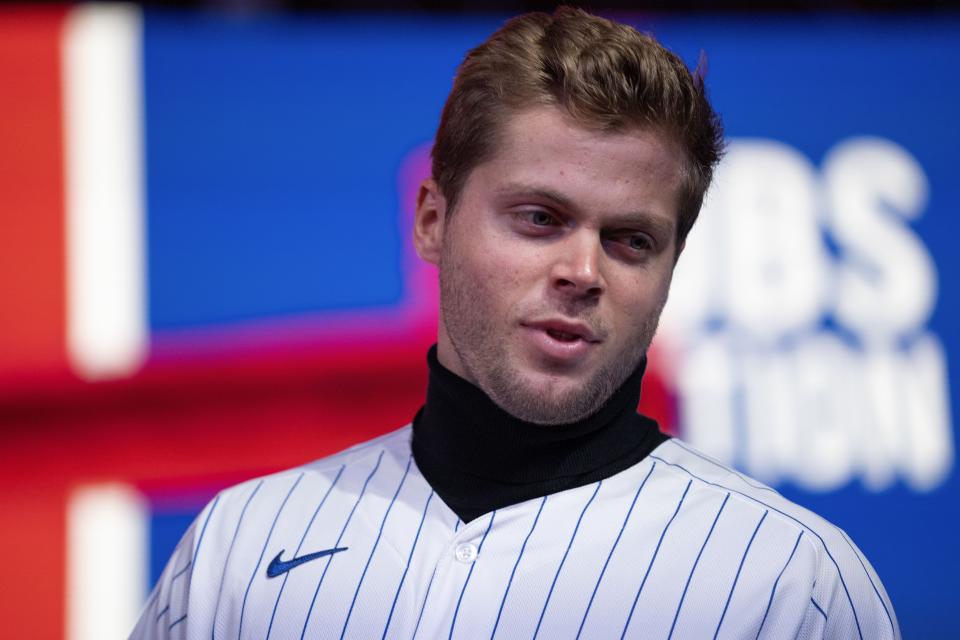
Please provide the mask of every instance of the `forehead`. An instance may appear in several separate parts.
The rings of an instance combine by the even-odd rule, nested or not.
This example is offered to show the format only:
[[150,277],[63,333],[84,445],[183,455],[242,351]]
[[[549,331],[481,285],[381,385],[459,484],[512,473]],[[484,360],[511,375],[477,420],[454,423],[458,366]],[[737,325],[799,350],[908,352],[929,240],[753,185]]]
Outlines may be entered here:
[[550,190],[597,213],[620,213],[641,208],[676,221],[679,189],[683,173],[683,157],[679,147],[668,135],[652,130],[639,128],[616,132],[602,131],[583,125],[557,107],[536,107],[513,114],[501,126],[495,151],[491,158],[473,170],[488,189],[496,190],[506,185],[529,185],[531,189]]

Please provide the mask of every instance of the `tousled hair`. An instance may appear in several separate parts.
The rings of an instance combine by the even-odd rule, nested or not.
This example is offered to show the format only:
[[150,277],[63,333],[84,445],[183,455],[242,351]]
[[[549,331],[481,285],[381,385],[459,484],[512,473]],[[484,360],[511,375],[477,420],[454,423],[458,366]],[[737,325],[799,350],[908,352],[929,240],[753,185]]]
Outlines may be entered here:
[[569,7],[560,7],[554,14],[532,13],[513,18],[480,45],[469,52],[460,66],[443,110],[432,153],[432,174],[446,200],[448,212],[453,212],[470,171],[495,154],[505,121],[522,109],[540,106],[558,106],[582,125],[614,133],[640,128],[663,133],[684,151],[684,174],[681,181],[677,238],[682,243],[695,221],[723,148],[721,124],[706,97],[703,62],[692,73],[679,57],[636,29]]

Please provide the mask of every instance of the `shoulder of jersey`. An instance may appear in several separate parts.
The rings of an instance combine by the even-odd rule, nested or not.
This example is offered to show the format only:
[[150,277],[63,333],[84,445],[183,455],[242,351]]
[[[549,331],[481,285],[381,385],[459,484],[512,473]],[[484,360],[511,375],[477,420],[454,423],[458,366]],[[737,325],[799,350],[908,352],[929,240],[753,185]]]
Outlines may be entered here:
[[222,490],[213,502],[242,502],[254,491],[269,491],[275,488],[285,490],[291,478],[304,474],[334,475],[341,468],[356,464],[365,465],[367,461],[374,460],[384,451],[391,451],[398,458],[408,455],[411,429],[411,424],[405,426],[378,437],[352,446],[341,451],[305,464],[247,480]]
[[814,534],[808,537],[810,541],[819,540],[822,546],[828,546],[832,543],[847,546],[848,539],[843,531],[819,515],[789,500],[772,488],[722,463],[674,437],[658,447],[650,457],[667,469],[686,476],[708,487],[750,503],[761,509],[770,511],[770,515],[790,524],[798,532],[802,529]]
[[323,472],[377,457],[383,450],[388,450],[405,455],[409,454],[411,434],[412,429],[410,423],[400,428],[373,439],[352,446],[339,452],[287,471],[286,473],[303,471]]
[[[660,445],[649,457],[657,465],[709,490],[714,490],[751,507],[764,518],[775,518],[782,525],[776,528],[781,545],[792,545],[798,556],[804,556],[809,570],[808,579],[812,579],[810,598],[832,633],[848,637],[871,638],[898,638],[899,633],[893,608],[879,578],[870,564],[846,533],[820,516],[790,501],[771,488],[721,463],[678,440],[672,439]],[[806,547],[808,553],[799,553],[798,545]]]

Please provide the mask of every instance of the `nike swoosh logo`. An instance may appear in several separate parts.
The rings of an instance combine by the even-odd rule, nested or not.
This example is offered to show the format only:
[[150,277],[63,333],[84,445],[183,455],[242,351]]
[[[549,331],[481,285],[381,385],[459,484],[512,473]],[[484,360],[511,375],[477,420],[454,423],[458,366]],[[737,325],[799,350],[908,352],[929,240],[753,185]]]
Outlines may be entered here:
[[281,550],[269,564],[266,573],[268,578],[274,578],[287,572],[300,565],[322,557],[329,556],[347,550],[347,547],[339,547],[320,551],[302,556],[286,561],[280,559],[285,550]]

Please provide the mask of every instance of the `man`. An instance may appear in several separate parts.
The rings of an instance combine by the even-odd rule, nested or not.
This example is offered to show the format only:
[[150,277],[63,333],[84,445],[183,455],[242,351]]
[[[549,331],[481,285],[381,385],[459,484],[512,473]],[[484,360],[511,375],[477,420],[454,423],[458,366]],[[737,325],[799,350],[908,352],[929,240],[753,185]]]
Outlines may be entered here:
[[227,489],[207,506],[181,541],[149,601],[133,637],[574,638],[899,638],[893,607],[869,564],[843,532],[763,486],[662,435],[653,422],[635,413],[645,360],[683,243],[697,215],[720,152],[720,130],[698,74],[691,74],[677,57],[634,29],[565,8],[553,15],[533,14],[514,19],[466,57],[445,107],[433,152],[433,176],[420,189],[413,239],[420,257],[439,266],[441,297],[438,343],[429,355],[430,377],[426,403],[411,425],[321,461]]

